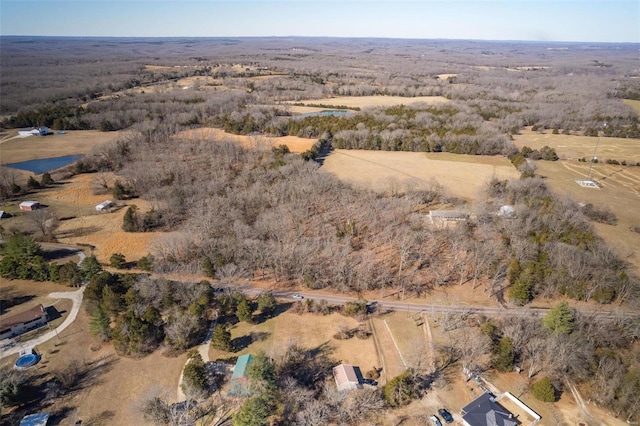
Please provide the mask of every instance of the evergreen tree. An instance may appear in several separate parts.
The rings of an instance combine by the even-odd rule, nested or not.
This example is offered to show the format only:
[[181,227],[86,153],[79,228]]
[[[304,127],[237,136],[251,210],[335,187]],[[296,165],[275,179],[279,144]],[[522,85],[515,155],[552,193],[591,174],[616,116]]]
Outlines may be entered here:
[[233,426],[265,426],[269,425],[268,418],[274,411],[276,407],[275,400],[272,392],[265,391],[246,400],[237,412],[233,415],[232,420]]
[[249,302],[246,298],[242,298],[238,304],[236,314],[239,320],[245,322],[251,323],[253,320],[253,316],[251,307]]
[[504,372],[510,372],[513,368],[513,362],[514,358],[512,341],[510,337],[503,337],[500,341],[494,353],[492,361],[493,366],[499,371]]
[[252,362],[248,365],[247,376],[250,378],[264,383],[268,389],[274,389],[276,377],[275,372],[275,366],[272,360],[266,355],[264,351],[259,351],[254,357]]
[[265,315],[271,315],[275,311],[276,305],[276,300],[271,292],[267,291],[268,292],[263,292],[259,295],[257,300],[258,304],[258,309]]
[[89,326],[89,330],[91,334],[103,341],[108,341],[111,335],[110,322],[109,318],[101,307],[98,307],[91,316]]
[[212,338],[211,346],[216,349],[229,352],[231,351],[231,334],[223,324],[216,325]]
[[149,254],[149,255],[141,257],[137,262],[137,267],[142,270],[147,271],[152,271],[153,269],[154,259],[153,255]]
[[37,189],[41,187],[40,182],[37,181],[33,176],[29,176],[28,182],[27,183],[27,187],[30,189]]
[[89,280],[103,271],[102,267],[95,256],[91,255],[93,256],[88,256],[83,259],[80,264],[80,270],[83,278]]
[[207,374],[205,364],[200,354],[196,351],[194,351],[184,368],[183,373],[183,391],[188,395],[201,395],[207,392],[208,387]]
[[408,372],[402,374],[391,379],[384,387],[383,391],[385,399],[391,407],[399,407],[407,404],[418,395],[416,387]]
[[124,269],[124,268],[126,264],[126,260],[124,255],[120,253],[115,253],[111,255],[110,260],[110,266],[117,269]]
[[534,397],[541,401],[548,402],[554,402],[556,398],[555,395],[555,389],[548,377],[545,377],[534,383],[531,390]]
[[44,172],[41,178],[41,185],[46,186],[51,185],[55,182],[54,181],[49,172]]
[[138,225],[137,206],[131,205],[127,210],[123,218],[123,222],[122,227],[123,231],[128,232],[134,232],[138,231]]
[[550,331],[557,334],[570,334],[574,328],[574,313],[566,301],[563,301],[554,306],[547,314],[543,320],[543,326]]

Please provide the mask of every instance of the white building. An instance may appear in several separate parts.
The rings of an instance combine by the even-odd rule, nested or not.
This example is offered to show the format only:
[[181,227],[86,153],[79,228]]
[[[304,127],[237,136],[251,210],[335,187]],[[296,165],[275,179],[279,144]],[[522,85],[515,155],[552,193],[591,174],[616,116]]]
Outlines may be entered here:
[[102,202],[95,207],[96,211],[102,212],[107,211],[116,204],[114,202],[110,200],[107,200]]

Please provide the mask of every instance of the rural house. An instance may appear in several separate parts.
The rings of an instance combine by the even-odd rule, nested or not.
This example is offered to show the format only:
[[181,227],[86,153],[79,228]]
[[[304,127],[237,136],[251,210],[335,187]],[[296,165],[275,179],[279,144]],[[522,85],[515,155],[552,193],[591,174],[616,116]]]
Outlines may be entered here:
[[362,376],[359,367],[346,364],[341,364],[338,366],[333,368],[333,373],[336,384],[339,391],[344,391],[356,389],[362,389]]
[[19,206],[20,210],[27,211],[31,211],[39,209],[41,206],[39,202],[35,201],[24,201],[19,204]]
[[464,426],[515,426],[519,423],[509,411],[497,403],[494,396],[489,393],[485,393],[461,409],[462,418]]
[[42,326],[46,324],[48,319],[46,311],[43,306],[40,304],[26,311],[10,316],[4,318],[0,318],[0,340],[8,338],[11,338]]
[[102,212],[107,211],[112,207],[113,207],[115,203],[114,202],[110,200],[107,200],[102,202],[95,207],[96,211]]
[[229,396],[249,396],[251,392],[250,387],[250,380],[248,377],[248,367],[253,361],[254,357],[250,354],[246,354],[238,357],[232,373],[230,388],[228,392]]

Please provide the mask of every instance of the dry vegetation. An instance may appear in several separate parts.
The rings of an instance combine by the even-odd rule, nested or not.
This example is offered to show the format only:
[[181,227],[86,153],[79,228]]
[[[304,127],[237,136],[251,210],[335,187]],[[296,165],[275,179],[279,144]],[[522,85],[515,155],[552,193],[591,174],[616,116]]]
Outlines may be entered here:
[[353,150],[334,150],[325,158],[322,170],[335,175],[341,180],[361,188],[383,192],[403,191],[410,187],[424,189],[441,185],[448,194],[471,201],[475,199],[485,184],[491,179],[510,179],[519,177],[517,170],[504,157],[470,156],[461,156],[442,154],[434,154]]
[[[44,189],[24,188],[29,173],[0,172],[1,208],[17,216],[2,220],[3,232],[38,232],[30,216],[15,208],[22,199],[37,198],[60,220],[53,237],[64,243],[89,245],[104,265],[115,252],[132,262],[151,252],[156,256],[154,274],[226,283],[266,278],[281,288],[316,289],[368,296],[404,292],[414,301],[508,307],[515,303],[551,307],[562,296],[584,311],[600,309],[596,302],[636,310],[640,299],[635,273],[640,269],[638,224],[640,167],[595,164],[591,173],[603,185],[600,190],[580,188],[574,181],[586,175],[589,165],[576,159],[592,155],[603,116],[609,124],[606,137],[599,138],[598,159],[640,162],[636,48],[576,49],[571,43],[560,53],[532,44],[514,45],[497,43],[373,41],[377,55],[365,55],[363,42],[355,40],[274,40],[194,41],[187,55],[176,41],[135,42],[135,49],[112,41],[46,40],[97,61],[60,61],[60,51],[41,43],[0,37],[2,68],[2,163],[70,154],[87,154],[85,168],[54,172],[56,183]],[[537,322],[496,321],[491,343],[482,318],[449,316],[429,317],[434,343],[419,320],[401,313],[370,319],[377,340],[334,340],[335,332],[358,322],[337,314],[322,316],[284,312],[259,324],[235,323],[231,330],[233,340],[255,333],[268,334],[231,355],[263,349],[274,356],[290,343],[313,350],[327,342],[333,360],[359,364],[364,370],[386,363],[381,382],[389,381],[407,368],[418,380],[436,380],[420,400],[377,417],[377,424],[424,424],[429,413],[444,405],[456,412],[480,390],[460,376],[461,365],[474,365],[493,374],[492,355],[504,335],[514,339],[513,359],[530,371],[538,369],[528,352],[539,348],[540,369],[533,378],[549,373],[560,386],[566,377],[577,382],[583,394],[617,409],[616,415],[637,421],[631,394],[637,380],[639,331],[633,323],[578,318],[576,330],[564,337],[549,332]],[[41,373],[49,376],[77,359],[92,373],[66,396],[51,396],[51,409],[84,424],[143,424],[139,404],[154,395],[172,402],[185,357],[165,358],[161,346],[167,344],[180,354],[185,348],[159,338],[139,352],[128,347],[122,355],[153,351],[140,360],[117,355],[113,345],[88,338],[89,319],[84,310],[61,340],[44,344]],[[124,304],[100,302],[112,317],[105,327],[120,331],[115,346],[122,348],[127,321],[140,320],[142,307],[154,306],[162,330],[173,337],[189,335],[193,311],[205,317],[198,304],[165,308],[183,296],[174,290],[174,300],[161,300],[161,293],[139,295],[158,283],[140,281],[117,287]],[[526,389],[532,381],[508,372],[490,376],[500,387],[522,396],[546,417],[542,424],[593,422],[576,409],[566,388],[557,404],[536,403]],[[561,161],[536,163],[538,178],[517,179],[535,170],[508,162],[523,147],[554,147]],[[477,213],[470,225],[438,229],[427,224],[424,213],[437,208],[465,209]],[[588,224],[579,206],[571,200],[613,210],[618,224]],[[63,135],[18,140],[13,128],[40,125],[68,131]],[[115,212],[98,214],[93,206],[113,195],[117,178],[126,191]],[[137,227],[150,232],[123,232],[128,205],[138,205]],[[336,107],[354,109],[344,117],[299,115]],[[508,222],[495,214],[503,203],[516,205],[518,216]],[[327,394],[312,386],[297,395],[313,390],[313,402],[334,409]],[[34,293],[33,285],[13,281],[2,291]],[[434,350],[437,371],[425,369],[421,356]],[[104,288],[92,281],[91,316]],[[619,425],[594,407],[591,414],[604,424]],[[98,59],[109,54],[113,64],[105,74]],[[292,423],[296,416],[283,412],[283,421]],[[212,359],[231,354],[210,350]],[[222,306],[206,298],[212,311]],[[46,299],[39,293],[27,303]]]

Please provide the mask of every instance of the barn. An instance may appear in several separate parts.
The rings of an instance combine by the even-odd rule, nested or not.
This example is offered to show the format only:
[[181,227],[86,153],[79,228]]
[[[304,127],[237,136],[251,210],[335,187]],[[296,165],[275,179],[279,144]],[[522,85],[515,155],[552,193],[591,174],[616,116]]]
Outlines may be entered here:
[[24,201],[19,204],[19,206],[20,210],[27,211],[31,211],[36,210],[41,208],[41,206],[39,202],[35,201]]

